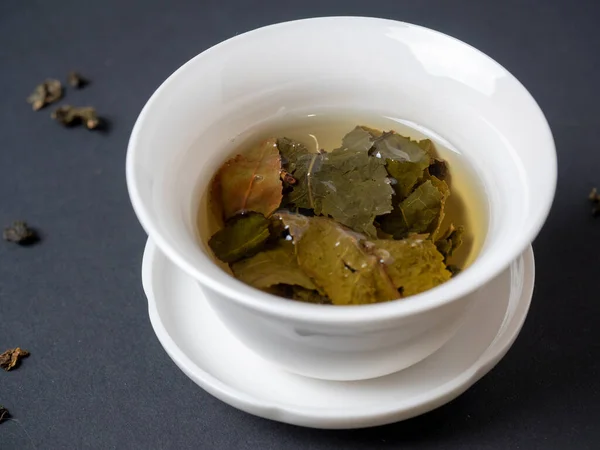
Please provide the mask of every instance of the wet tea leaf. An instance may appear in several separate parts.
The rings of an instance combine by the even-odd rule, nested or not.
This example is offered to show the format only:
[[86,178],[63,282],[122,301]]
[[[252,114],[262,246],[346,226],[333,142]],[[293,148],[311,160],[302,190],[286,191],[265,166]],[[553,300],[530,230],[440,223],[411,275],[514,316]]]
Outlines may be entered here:
[[373,223],[376,216],[388,213],[392,210],[391,196],[393,192],[382,160],[370,157],[364,150],[353,150],[345,148],[340,148],[328,153],[312,154],[309,160],[298,160],[294,175],[298,181],[289,195],[289,203],[295,207],[315,210],[315,214],[328,216],[358,232],[363,232],[371,236],[376,236],[376,230]]
[[365,236],[354,232],[330,219],[318,217],[308,219],[308,226],[296,241],[296,253],[300,267],[331,300],[335,305],[365,304],[391,300],[399,297],[398,291],[394,287],[378,257],[370,252],[365,245],[366,240]]
[[386,168],[389,174],[395,181],[393,187],[396,194],[395,202],[399,202],[408,197],[424,174],[425,170],[430,166],[431,161],[431,157],[427,149],[431,146],[430,141],[427,140],[420,143],[395,133],[384,133],[381,138],[376,140],[372,153],[375,157],[385,159],[386,161]]
[[261,213],[249,213],[244,215],[240,215],[233,218],[226,222],[225,227],[216,232],[209,240],[209,245],[216,257],[224,262],[232,263],[246,257],[254,255],[264,247],[270,235],[269,226],[270,222]]
[[444,257],[444,261],[446,262],[448,258],[452,256],[455,250],[456,250],[461,246],[463,242],[462,237],[464,233],[464,227],[462,226],[455,228],[453,224],[450,225],[443,235],[442,235],[434,242],[438,250]]
[[55,102],[61,99],[63,94],[62,86],[60,81],[55,79],[46,79],[44,82],[37,86],[27,99],[27,102],[31,104],[34,111],[38,111],[47,105]]
[[279,207],[282,199],[282,184],[280,179],[281,161],[275,138],[271,138],[261,143],[242,155],[238,155],[225,163],[218,172],[213,181],[213,195],[216,201],[220,201],[223,208],[224,219],[228,219],[238,214],[252,211],[263,214],[266,218]]
[[13,370],[19,366],[21,359],[29,356],[31,354],[29,352],[18,347],[17,348],[6,350],[4,353],[0,354],[0,367],[7,371]]
[[427,235],[412,235],[402,240],[378,240],[373,242],[385,262],[385,268],[396,289],[405,297],[421,293],[439,285],[451,278],[451,274],[446,268],[443,255],[437,249],[433,242],[429,240]]
[[444,216],[444,206],[449,194],[449,189],[446,183],[434,177],[432,177],[426,181],[415,189],[413,193],[399,204],[392,213],[380,218],[380,222],[382,230],[387,233],[393,235],[394,239],[401,239],[405,237],[410,233],[427,233],[431,234],[432,239],[436,239],[439,228]]
[[235,276],[242,281],[250,285],[259,289],[263,289],[282,284],[293,286],[299,286],[313,291],[316,287],[310,278],[302,271],[298,265],[294,249],[294,244],[290,241],[280,240],[274,248],[259,253],[254,256],[240,261],[232,265],[231,268]]

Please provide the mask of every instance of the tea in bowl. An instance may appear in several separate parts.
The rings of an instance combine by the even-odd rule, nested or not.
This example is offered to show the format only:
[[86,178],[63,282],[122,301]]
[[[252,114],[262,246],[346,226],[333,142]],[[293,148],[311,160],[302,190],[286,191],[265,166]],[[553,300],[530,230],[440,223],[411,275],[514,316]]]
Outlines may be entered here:
[[127,158],[127,177],[132,203],[142,225],[163,253],[200,285],[213,310],[231,332],[251,350],[279,367],[305,376],[336,380],[357,380],[381,376],[404,369],[429,356],[451,338],[477,297],[475,291],[502,272],[531,243],[547,216],[556,183],[556,157],[551,133],[540,109],[523,86],[498,63],[464,43],[423,27],[379,19],[340,17],[302,20],[267,27],[232,38],[193,58],[165,81],[145,106],[132,133]]

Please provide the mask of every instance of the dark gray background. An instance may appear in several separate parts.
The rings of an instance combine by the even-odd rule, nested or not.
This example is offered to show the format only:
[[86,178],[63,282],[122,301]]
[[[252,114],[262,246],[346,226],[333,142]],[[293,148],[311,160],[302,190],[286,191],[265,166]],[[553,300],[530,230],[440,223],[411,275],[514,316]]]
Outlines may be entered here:
[[[0,225],[22,217],[43,231],[44,241],[31,249],[0,242],[0,350],[19,345],[33,352],[18,371],[0,374],[0,399],[17,421],[0,424],[0,449],[326,449],[411,448],[476,449],[591,449],[600,446],[600,270],[600,219],[592,219],[586,197],[593,184],[600,184],[599,119],[600,3],[592,0],[476,0],[264,1],[262,7],[250,6],[251,1],[59,0],[4,1],[0,2]],[[431,413],[403,423],[360,431],[319,431],[280,424],[241,413],[206,394],[177,369],[160,346],[149,323],[145,299],[140,282],[140,261],[146,238],[131,209],[125,186],[124,161],[128,137],[139,111],[154,89],[173,71],[191,57],[222,40],[257,27],[286,20],[323,15],[370,15],[402,20],[430,27],[464,40],[495,58],[523,82],[540,104],[552,127],[559,155],[558,192],[549,220],[536,242],[537,280],[533,305],[524,328],[513,349],[491,373],[456,401]],[[63,78],[69,69],[77,69],[94,80],[86,90],[68,91],[66,102],[93,105],[113,123],[105,134],[79,129],[64,129],[49,119],[49,109],[34,114],[24,99],[36,84],[47,77]]]

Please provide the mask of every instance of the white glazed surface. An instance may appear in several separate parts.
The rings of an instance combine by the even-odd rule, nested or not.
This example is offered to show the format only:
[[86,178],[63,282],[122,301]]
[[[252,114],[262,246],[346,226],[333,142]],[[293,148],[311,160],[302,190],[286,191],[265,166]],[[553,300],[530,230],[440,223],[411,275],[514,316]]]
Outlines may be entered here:
[[[523,86],[507,71],[484,54],[451,37],[417,26],[388,20],[359,18],[323,18],[284,23],[243,34],[209,49],[181,67],[155,93],[144,108],[132,132],[127,159],[127,179],[133,206],[144,228],[168,258],[199,282],[208,294],[212,306],[230,330],[261,356],[297,373],[332,379],[358,379],[383,375],[412,365],[445,343],[460,324],[474,297],[469,295],[503,271],[531,242],[547,217],[556,185],[556,158],[553,140],[543,113]],[[214,172],[227,157],[222,150],[236,135],[282,115],[303,111],[317,113],[329,110],[363,110],[368,107],[371,112],[409,120],[437,133],[470,159],[482,181],[490,207],[489,231],[479,259],[458,277],[437,288],[405,300],[358,307],[328,307],[285,301],[260,292],[230,277],[213,263],[206,247],[198,243],[195,220],[199,202]]]
[[210,308],[196,283],[168,260],[149,239],[145,253],[142,273],[145,291],[148,297],[151,322],[162,345],[181,370],[200,386],[226,403],[255,415],[292,424],[321,428],[353,428],[379,425],[406,419],[436,408],[458,396],[485,374],[504,356],[516,338],[524,322],[530,303],[534,280],[533,254],[530,248],[505,271],[479,291],[479,297],[473,309],[469,311],[461,328],[446,345],[426,359],[403,371],[384,377],[356,382],[326,381],[302,377],[276,368],[251,352],[229,333]]

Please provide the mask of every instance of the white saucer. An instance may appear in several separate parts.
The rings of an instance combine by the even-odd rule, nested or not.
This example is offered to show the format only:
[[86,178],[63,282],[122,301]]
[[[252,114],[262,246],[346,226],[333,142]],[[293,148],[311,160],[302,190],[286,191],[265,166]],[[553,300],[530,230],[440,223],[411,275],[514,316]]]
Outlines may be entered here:
[[158,338],[169,355],[185,374],[205,390],[230,405],[255,415],[287,423],[318,428],[356,428],[380,425],[410,418],[434,409],[457,397],[495,366],[508,350],[518,335],[529,308],[534,282],[534,260],[531,246],[502,274],[479,291],[480,301],[471,309],[463,326],[447,344],[427,359],[398,373],[366,381],[342,382],[315,380],[288,373],[272,366],[250,351],[227,331],[208,305],[197,283],[175,267],[158,249],[150,239],[144,253],[142,273],[144,289],[148,298],[150,319]]

